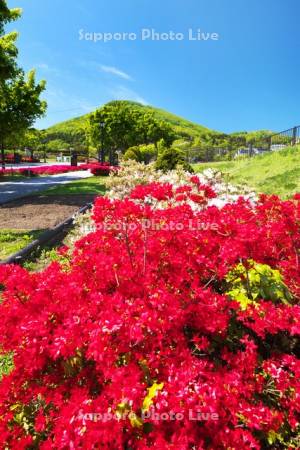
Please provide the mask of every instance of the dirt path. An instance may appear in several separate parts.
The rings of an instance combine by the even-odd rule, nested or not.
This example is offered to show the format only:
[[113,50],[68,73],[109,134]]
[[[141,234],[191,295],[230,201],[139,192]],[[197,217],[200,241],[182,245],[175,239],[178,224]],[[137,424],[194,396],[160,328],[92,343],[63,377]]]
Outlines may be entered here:
[[36,195],[13,201],[0,206],[0,229],[41,230],[51,228],[66,219],[77,211],[81,207],[88,203],[93,201],[95,196],[86,194],[74,195],[53,195],[49,196],[41,195]]

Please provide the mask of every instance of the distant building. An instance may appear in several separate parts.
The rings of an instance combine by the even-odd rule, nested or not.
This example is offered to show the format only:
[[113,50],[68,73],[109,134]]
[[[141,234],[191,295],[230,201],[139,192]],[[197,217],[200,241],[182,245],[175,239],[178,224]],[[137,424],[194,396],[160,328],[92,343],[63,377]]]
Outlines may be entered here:
[[256,155],[265,153],[269,151],[269,149],[260,147],[261,148],[253,148],[253,154],[257,154]]
[[244,156],[250,156],[262,154],[270,150],[266,149],[267,148],[254,148],[254,146],[251,150],[250,147],[248,148],[243,148],[238,150],[235,155],[234,158],[236,158]]
[[240,148],[242,149],[238,149],[234,156],[234,158],[237,158],[243,156],[249,156],[250,152],[251,151],[247,148]]
[[272,152],[273,151],[278,151],[286,147],[288,145],[286,144],[272,144],[270,148]]

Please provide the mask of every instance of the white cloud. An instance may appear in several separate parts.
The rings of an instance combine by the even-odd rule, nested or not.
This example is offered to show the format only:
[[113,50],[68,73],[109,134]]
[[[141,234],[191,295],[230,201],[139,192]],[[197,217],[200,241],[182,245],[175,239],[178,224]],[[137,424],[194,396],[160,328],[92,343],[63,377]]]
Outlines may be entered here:
[[148,103],[144,98],[134,91],[123,86],[116,86],[116,87],[110,90],[110,94],[112,95],[115,100],[130,100],[135,101],[144,105],[147,105]]
[[49,74],[51,73],[55,75],[60,75],[60,70],[52,66],[50,66],[46,63],[37,63],[39,64],[35,64],[34,67],[48,73]]
[[87,100],[85,98],[74,95],[70,95],[61,89],[51,88],[46,91],[45,95],[48,105],[48,113],[49,115],[61,112],[65,112],[70,111],[71,113],[74,111],[76,116],[76,110],[78,115],[81,113],[88,113],[93,111],[97,106],[92,104]]
[[111,74],[121,78],[128,81],[133,81],[132,77],[130,75],[123,71],[117,68],[112,66],[100,65],[100,70],[103,72]]
[[38,63],[40,64],[36,64],[36,67],[40,69],[47,70],[49,70],[49,65],[45,63]]

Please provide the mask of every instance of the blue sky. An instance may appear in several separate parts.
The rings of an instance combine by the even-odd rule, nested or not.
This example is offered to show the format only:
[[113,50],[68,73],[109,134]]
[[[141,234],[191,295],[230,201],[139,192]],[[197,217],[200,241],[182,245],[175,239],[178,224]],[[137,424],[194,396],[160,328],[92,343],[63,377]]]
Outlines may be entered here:
[[[279,131],[300,123],[300,92],[299,88],[300,70],[299,50],[300,38],[299,16],[300,12],[299,0],[163,0],[8,0],[9,7],[23,7],[23,18],[10,27],[19,31],[20,64],[27,70],[36,67],[38,78],[47,79],[47,91],[44,96],[48,102],[47,117],[37,122],[38,128],[44,128],[54,123],[86,113],[112,99],[131,99],[157,106],[214,129],[226,132],[241,130],[270,129]],[[135,33],[136,39],[113,40],[108,42],[79,39],[82,34],[89,39],[91,33]],[[153,29],[158,33],[183,33],[184,40],[141,40],[142,29]],[[188,39],[188,29],[192,30],[194,38],[198,29],[205,33],[218,33],[218,40],[192,41]]]

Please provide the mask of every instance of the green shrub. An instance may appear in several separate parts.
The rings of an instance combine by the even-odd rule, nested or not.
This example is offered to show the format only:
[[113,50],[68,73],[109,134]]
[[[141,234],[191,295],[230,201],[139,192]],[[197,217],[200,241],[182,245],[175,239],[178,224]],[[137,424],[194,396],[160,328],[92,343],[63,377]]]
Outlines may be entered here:
[[174,170],[178,168],[182,168],[187,171],[192,173],[193,171],[192,167],[185,160],[183,153],[179,150],[172,147],[170,148],[166,148],[162,150],[158,157],[156,164],[156,169],[166,172],[170,170]]
[[131,147],[125,152],[124,157],[125,160],[133,160],[137,162],[142,162],[146,164],[148,164],[154,159],[157,157],[157,149],[154,144],[148,144],[146,145],[142,145]]
[[133,160],[138,162],[142,162],[142,155],[138,146],[133,146],[135,147],[131,147],[125,152],[124,157],[125,160]]

